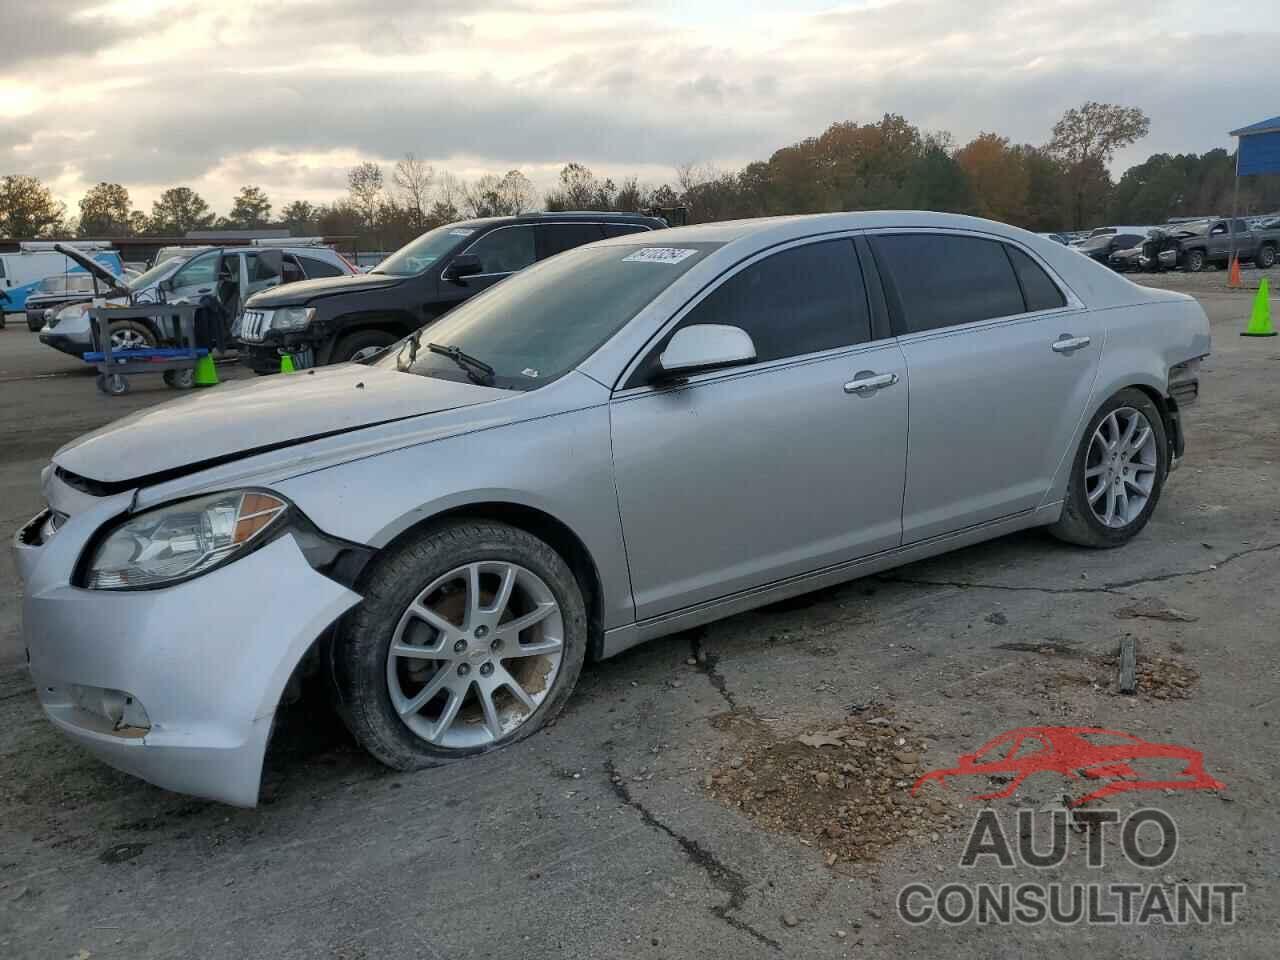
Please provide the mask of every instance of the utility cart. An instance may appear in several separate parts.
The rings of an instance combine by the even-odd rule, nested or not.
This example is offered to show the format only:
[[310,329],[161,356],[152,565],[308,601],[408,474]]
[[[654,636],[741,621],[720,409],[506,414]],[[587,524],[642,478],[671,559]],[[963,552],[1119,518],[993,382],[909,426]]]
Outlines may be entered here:
[[[209,353],[208,348],[197,346],[196,317],[200,304],[174,303],[170,304],[140,304],[129,306],[96,306],[89,309],[90,323],[95,350],[84,355],[85,362],[93,363],[98,370],[97,385],[101,392],[118,397],[128,392],[130,375],[161,373],[167,385],[175,389],[188,389],[195,385],[195,368],[198,361]],[[163,340],[177,346],[113,351],[109,332],[112,324],[124,320],[144,321],[160,333]]]

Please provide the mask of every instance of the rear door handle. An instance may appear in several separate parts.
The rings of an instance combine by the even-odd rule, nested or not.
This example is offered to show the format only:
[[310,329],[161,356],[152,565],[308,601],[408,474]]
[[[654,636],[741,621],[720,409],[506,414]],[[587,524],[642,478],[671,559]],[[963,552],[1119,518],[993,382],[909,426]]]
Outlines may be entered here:
[[876,374],[872,371],[861,371],[856,374],[854,379],[844,384],[844,393],[865,396],[870,395],[881,389],[894,385],[898,382],[898,377],[895,373]]
[[1077,337],[1073,337],[1067,334],[1063,334],[1052,344],[1051,349],[1055,352],[1065,354],[1069,354],[1078,349],[1088,346],[1091,342],[1091,338],[1087,336]]

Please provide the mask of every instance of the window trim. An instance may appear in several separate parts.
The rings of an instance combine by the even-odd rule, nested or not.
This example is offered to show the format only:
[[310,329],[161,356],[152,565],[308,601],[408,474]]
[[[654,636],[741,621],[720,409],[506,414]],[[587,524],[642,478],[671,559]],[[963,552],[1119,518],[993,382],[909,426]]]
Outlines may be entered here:
[[627,364],[615,382],[611,397],[616,399],[667,391],[673,388],[670,384],[656,385],[644,382],[632,384],[632,380],[659,346],[687,316],[725,283],[746,269],[774,255],[799,247],[837,240],[849,240],[855,264],[860,268],[867,303],[870,339],[862,342],[829,348],[825,350],[720,368],[693,375],[679,382],[680,388],[737,376],[754,374],[884,347],[893,337],[879,339],[869,278],[858,251],[856,240],[864,231],[858,230],[841,230],[784,241],[757,251],[730,265],[705,284],[700,290],[668,317]]
[[[895,337],[902,342],[913,342],[922,339],[940,336],[949,336],[964,332],[1061,314],[1084,311],[1086,307],[1070,286],[1036,251],[1018,240],[998,234],[959,228],[935,227],[918,227],[904,228],[882,227],[864,231],[875,259],[888,307],[890,323]],[[879,262],[872,239],[877,236],[904,234],[940,234],[992,241],[1016,247],[1030,257],[1058,287],[1067,302],[1064,306],[1040,311],[1026,311],[1016,314],[973,321],[914,332],[907,331],[900,301],[893,278]],[[1011,261],[1007,258],[1021,294],[1021,283]]]

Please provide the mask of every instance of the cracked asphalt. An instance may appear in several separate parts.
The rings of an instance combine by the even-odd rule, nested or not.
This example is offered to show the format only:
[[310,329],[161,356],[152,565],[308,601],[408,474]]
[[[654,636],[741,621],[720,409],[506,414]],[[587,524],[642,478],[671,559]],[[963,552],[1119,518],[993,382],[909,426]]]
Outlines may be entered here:
[[[20,661],[18,587],[7,551],[0,564],[0,958],[195,958],[886,957],[1272,957],[1280,926],[1280,824],[1271,795],[1280,778],[1275,729],[1280,720],[1280,432],[1277,428],[1280,341],[1240,339],[1249,297],[1215,292],[1200,294],[1213,322],[1214,352],[1202,376],[1202,402],[1185,415],[1189,451],[1144,535],[1124,549],[1100,553],[1067,547],[1033,530],[660,640],[584,670],[579,689],[557,724],[515,749],[419,774],[390,773],[364,757],[321,705],[304,702],[286,713],[269,759],[262,807],[248,812],[167,793],[101,766],[59,738],[42,717]],[[766,831],[703,788],[706,775],[736,758],[750,729],[783,738],[840,724],[853,711],[890,711],[927,745],[922,768],[947,767],[1000,732],[1024,725],[1098,725],[1203,751],[1205,767],[1226,789],[1124,793],[1105,804],[1122,812],[1155,805],[1175,818],[1180,840],[1175,860],[1153,873],[1126,863],[1111,842],[1105,869],[1089,868],[1077,845],[1058,868],[958,866],[980,785],[953,784],[944,797],[958,815],[885,851],[876,863],[825,863],[816,837]],[[1146,926],[906,924],[894,910],[905,883],[1026,882],[1246,883],[1242,915],[1233,923]],[[37,471],[61,443],[115,415],[168,397],[158,383],[106,402],[74,362],[40,347],[20,323],[0,333],[0,523],[6,537],[40,507]],[[1136,637],[1140,654],[1172,658],[1200,675],[1186,700],[1112,696],[1081,666],[1113,653],[1126,632]],[[1011,825],[1016,809],[1058,809],[1075,784],[1040,773],[992,807]],[[1193,620],[1116,616],[1147,597]]]

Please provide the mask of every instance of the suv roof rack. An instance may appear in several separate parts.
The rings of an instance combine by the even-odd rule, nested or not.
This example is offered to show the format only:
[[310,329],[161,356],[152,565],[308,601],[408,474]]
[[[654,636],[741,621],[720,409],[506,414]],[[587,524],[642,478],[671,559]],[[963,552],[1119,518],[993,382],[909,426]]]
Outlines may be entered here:
[[18,248],[23,252],[50,252],[55,250],[55,246],[59,244],[84,251],[112,250],[113,246],[111,241],[93,240],[78,240],[76,241],[21,241]]
[[324,237],[290,237],[286,238],[256,238],[251,241],[251,245],[257,247],[308,247],[325,246]]

